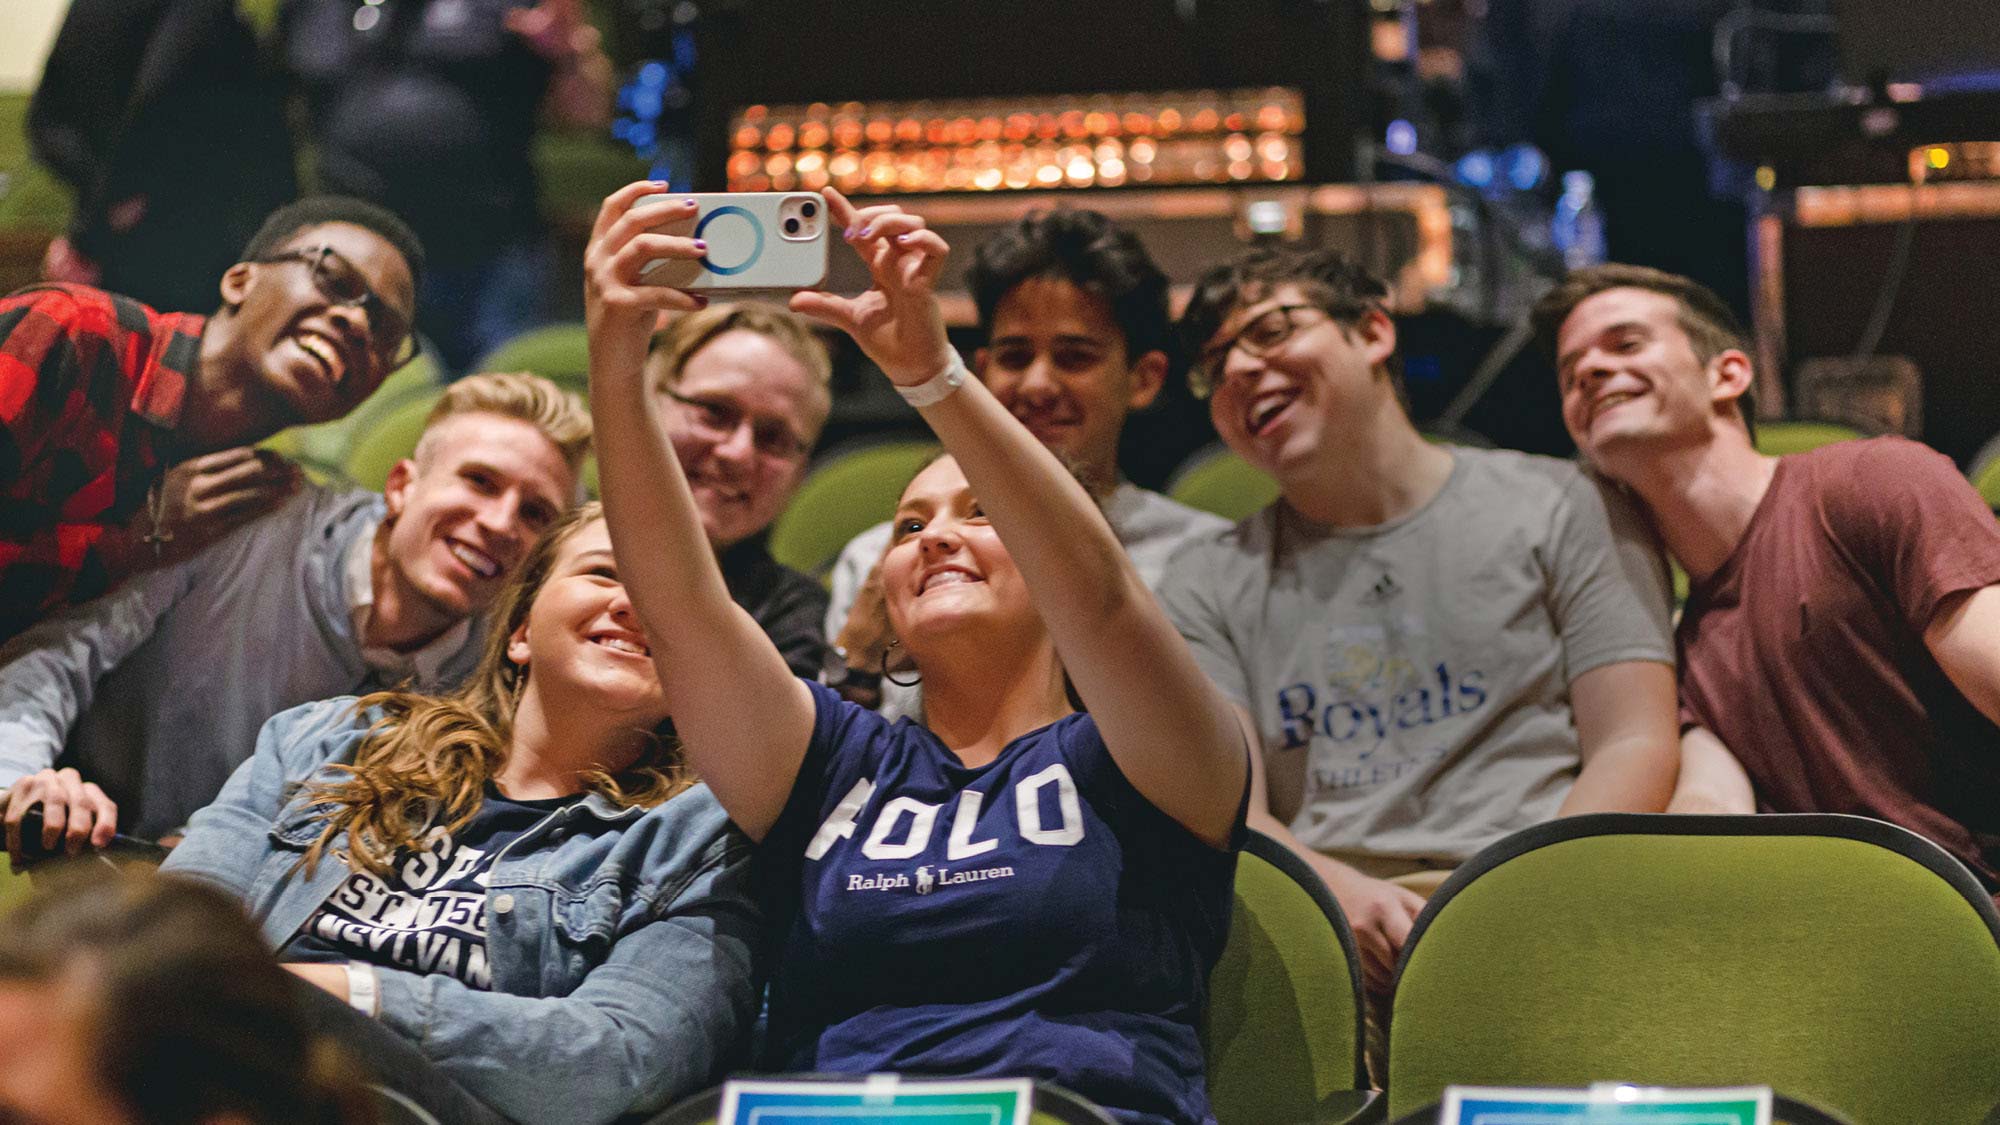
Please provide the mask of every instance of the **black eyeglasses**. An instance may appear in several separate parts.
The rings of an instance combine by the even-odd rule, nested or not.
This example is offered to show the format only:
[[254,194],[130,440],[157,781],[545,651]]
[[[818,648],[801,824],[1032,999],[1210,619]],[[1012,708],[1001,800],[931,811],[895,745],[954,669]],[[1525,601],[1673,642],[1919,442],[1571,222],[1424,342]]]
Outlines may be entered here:
[[321,295],[332,304],[360,309],[369,323],[372,349],[378,363],[387,371],[394,371],[414,360],[421,350],[409,318],[373,290],[350,261],[329,245],[277,253],[257,260],[264,263],[302,261],[309,265],[313,283]]
[[[1289,304],[1275,307],[1255,317],[1230,338],[1215,343],[1201,352],[1189,371],[1189,388],[1196,398],[1205,399],[1224,383],[1228,356],[1239,350],[1252,357],[1262,357],[1284,344],[1301,328],[1333,315],[1318,305]],[[1309,317],[1302,320],[1294,315],[1301,311],[1319,314],[1317,318]]]
[[784,460],[796,460],[808,452],[808,446],[781,420],[773,418],[750,418],[742,408],[733,403],[721,400],[688,397],[670,388],[662,388],[664,394],[674,402],[688,408],[696,427],[710,439],[718,442],[726,440],[742,426],[746,419],[750,420],[753,446],[762,454]]

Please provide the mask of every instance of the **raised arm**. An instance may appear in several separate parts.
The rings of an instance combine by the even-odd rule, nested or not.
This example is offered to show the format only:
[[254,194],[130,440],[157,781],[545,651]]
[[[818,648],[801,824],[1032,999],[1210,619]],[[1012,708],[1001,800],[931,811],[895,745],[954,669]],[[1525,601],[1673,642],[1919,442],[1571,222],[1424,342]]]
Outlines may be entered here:
[[606,199],[599,213],[585,260],[591,403],[595,420],[602,497],[621,576],[642,621],[671,713],[689,760],[737,825],[754,840],[761,840],[779,817],[796,779],[811,733],[815,713],[811,695],[752,617],[732,601],[643,373],[648,340],[659,311],[695,309],[706,301],[676,290],[639,283],[642,266],[661,258],[699,258],[706,247],[694,240],[651,232],[659,224],[690,219],[696,208],[680,198],[633,207],[638,200],[667,191],[662,183],[632,183]]
[[[959,389],[919,411],[957,462],[1019,569],[1069,674],[1119,767],[1141,794],[1198,836],[1219,846],[1229,834],[1246,785],[1247,751],[1230,706],[1212,686],[1142,581],[1088,493],[978,381],[966,377]],[[825,194],[833,218],[869,265],[874,285],[856,298],[802,292],[793,298],[793,309],[844,330],[900,387],[920,384],[961,363],[947,342],[933,287],[948,247],[921,219],[888,205],[858,210],[831,188]]]

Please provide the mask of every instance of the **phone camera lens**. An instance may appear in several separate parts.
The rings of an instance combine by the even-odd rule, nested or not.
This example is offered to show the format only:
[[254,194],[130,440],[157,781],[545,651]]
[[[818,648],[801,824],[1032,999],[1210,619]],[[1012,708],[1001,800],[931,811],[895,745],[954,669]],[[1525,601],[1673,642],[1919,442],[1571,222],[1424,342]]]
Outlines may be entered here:
[[785,218],[783,225],[784,229],[787,234],[797,234],[800,228],[800,221],[796,218]]
[[808,201],[802,204],[801,208],[801,212],[804,217],[809,219],[815,217],[817,210],[817,206],[814,202]]

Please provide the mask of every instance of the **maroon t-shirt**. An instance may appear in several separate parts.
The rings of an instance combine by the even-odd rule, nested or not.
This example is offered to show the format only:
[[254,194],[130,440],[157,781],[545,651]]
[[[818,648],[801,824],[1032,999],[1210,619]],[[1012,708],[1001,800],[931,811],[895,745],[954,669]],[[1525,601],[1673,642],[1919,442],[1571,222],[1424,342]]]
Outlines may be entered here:
[[1923,635],[1941,601],[1953,594],[2000,582],[2000,524],[1948,459],[1924,446],[1895,437],[1840,443],[1780,459],[1773,481],[1736,549],[1718,572],[1692,590],[1678,631],[1683,719],[1713,730],[1744,764],[1765,811],[1853,813],[1891,821],[1928,837],[1967,864],[1989,888],[2000,888],[2000,731],[1957,691],[1931,655]]

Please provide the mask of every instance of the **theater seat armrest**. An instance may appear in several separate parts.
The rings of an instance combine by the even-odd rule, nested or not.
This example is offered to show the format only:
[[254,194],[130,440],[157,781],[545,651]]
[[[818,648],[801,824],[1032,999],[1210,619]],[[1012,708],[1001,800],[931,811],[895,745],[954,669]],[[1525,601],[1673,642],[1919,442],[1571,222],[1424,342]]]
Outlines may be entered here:
[[1386,1120],[1387,1103],[1378,1090],[1351,1090],[1334,1093],[1321,1102],[1315,1117],[1316,1125],[1379,1125]]

